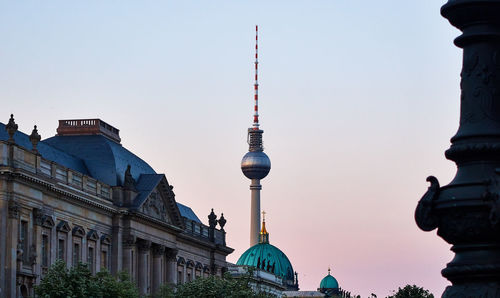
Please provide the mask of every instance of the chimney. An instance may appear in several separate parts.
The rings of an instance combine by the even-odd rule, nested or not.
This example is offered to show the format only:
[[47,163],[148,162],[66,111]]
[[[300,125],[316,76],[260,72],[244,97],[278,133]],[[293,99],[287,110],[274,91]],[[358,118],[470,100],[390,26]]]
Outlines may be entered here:
[[59,120],[59,125],[57,129],[57,136],[71,136],[94,135],[102,135],[108,138],[117,143],[121,143],[121,139],[119,136],[119,129],[116,128],[99,119],[74,119],[70,120]]

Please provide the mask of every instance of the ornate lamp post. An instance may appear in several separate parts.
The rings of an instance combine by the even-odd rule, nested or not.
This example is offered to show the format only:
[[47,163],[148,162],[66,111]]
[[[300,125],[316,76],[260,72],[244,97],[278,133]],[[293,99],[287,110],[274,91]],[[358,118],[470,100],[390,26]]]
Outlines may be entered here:
[[463,66],[461,74],[461,102],[460,123],[458,131],[451,139],[451,146],[446,152],[446,158],[455,162],[457,166],[456,176],[448,185],[440,187],[438,180],[432,176],[427,179],[431,184],[427,192],[419,202],[415,214],[416,223],[423,231],[431,231],[437,228],[437,234],[451,245],[455,256],[441,274],[453,284],[443,292],[443,297],[500,297],[500,0],[449,0],[441,9],[441,13],[454,26],[461,30],[462,34],[455,41],[455,45],[463,49]]

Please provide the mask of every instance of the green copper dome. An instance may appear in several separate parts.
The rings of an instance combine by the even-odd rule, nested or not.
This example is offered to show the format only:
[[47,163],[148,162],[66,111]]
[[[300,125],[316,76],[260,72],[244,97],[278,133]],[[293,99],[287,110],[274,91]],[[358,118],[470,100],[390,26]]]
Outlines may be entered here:
[[330,268],[328,271],[328,275],[321,280],[319,289],[338,289],[339,287],[337,280],[330,274]]
[[239,265],[244,265],[261,269],[272,273],[283,278],[286,281],[293,283],[294,281],[294,270],[287,256],[278,248],[268,243],[258,243],[244,252],[238,260],[236,264]]

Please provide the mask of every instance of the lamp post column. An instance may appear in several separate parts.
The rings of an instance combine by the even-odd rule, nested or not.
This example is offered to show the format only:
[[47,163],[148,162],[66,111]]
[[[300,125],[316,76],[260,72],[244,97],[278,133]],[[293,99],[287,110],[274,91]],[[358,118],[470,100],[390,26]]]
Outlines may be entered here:
[[443,297],[500,297],[500,62],[500,0],[449,0],[441,9],[441,14],[463,33],[455,41],[455,45],[463,49],[463,66],[461,74],[460,123],[457,133],[451,140],[451,146],[446,152],[446,157],[457,164],[457,174],[448,185],[441,187],[435,177],[428,177],[430,187],[417,206],[415,217],[418,226],[426,232],[438,228],[437,234],[451,244],[455,257],[441,273],[453,284],[443,292]]

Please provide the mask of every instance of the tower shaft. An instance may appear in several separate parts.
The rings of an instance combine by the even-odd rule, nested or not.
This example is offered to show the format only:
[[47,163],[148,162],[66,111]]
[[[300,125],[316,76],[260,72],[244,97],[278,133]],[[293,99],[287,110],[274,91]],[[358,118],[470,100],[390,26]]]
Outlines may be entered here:
[[260,227],[260,192],[262,188],[260,183],[260,179],[252,179],[250,187],[251,193],[251,201],[250,224],[250,246],[252,246],[259,243]]
[[256,25],[255,63],[255,67],[254,100],[255,101],[254,108],[253,124],[251,128],[248,129],[247,140],[249,147],[249,151],[244,156],[241,162],[241,168],[244,175],[249,179],[251,179],[251,183],[250,187],[251,193],[250,224],[250,245],[254,245],[259,243],[260,229],[260,192],[262,188],[260,180],[266,177],[270,171],[271,165],[269,157],[263,152],[264,150],[262,137],[263,131],[259,127],[258,98],[258,41],[258,28]]

